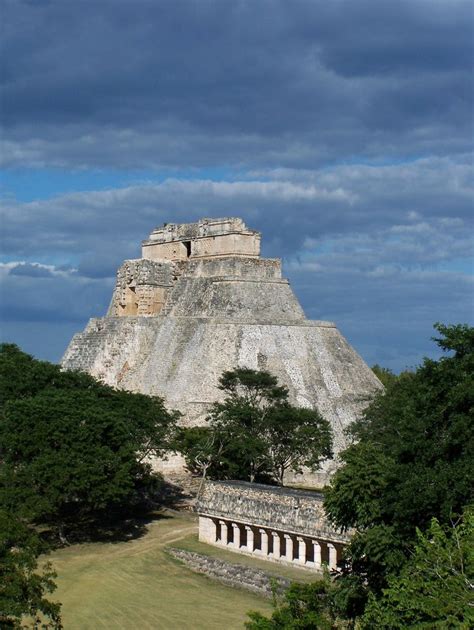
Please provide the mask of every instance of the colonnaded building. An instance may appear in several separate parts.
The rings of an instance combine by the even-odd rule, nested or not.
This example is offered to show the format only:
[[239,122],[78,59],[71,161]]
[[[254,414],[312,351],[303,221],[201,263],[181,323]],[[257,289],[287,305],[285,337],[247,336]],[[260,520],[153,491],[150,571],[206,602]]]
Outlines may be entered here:
[[207,481],[196,505],[199,516],[199,541],[262,559],[319,571],[325,563],[330,570],[335,570],[342,557],[343,547],[349,542],[349,533],[336,532],[328,522],[323,507],[323,495],[315,492],[236,481],[215,482]]
[[[332,322],[308,320],[286,279],[282,278],[280,259],[260,259],[260,233],[249,229],[240,218],[201,219],[191,224],[167,224],[154,230],[142,246],[142,258],[134,260],[126,260],[118,271],[116,285],[106,317],[91,319],[84,331],[74,336],[63,358],[64,368],[86,371],[110,385],[136,392],[163,397],[167,406],[182,412],[182,421],[185,426],[204,425],[209,406],[222,397],[217,381],[224,371],[242,367],[269,371],[288,387],[291,402],[299,406],[315,408],[330,421],[334,436],[334,449],[336,454],[346,445],[344,430],[358,415],[381,385],[369,368],[343,337]],[[324,483],[335,464],[329,460],[318,473],[287,477],[286,482],[317,484]],[[161,464],[161,470],[170,477],[183,471],[183,461],[178,455]]]

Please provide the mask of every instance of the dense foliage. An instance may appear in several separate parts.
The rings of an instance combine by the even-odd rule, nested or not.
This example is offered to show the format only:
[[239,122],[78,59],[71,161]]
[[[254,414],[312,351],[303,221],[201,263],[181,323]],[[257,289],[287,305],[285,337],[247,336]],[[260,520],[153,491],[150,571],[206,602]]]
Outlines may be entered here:
[[46,564],[42,571],[38,572],[36,559],[41,550],[41,544],[34,532],[14,516],[0,509],[0,628],[23,628],[22,622],[23,616],[29,616],[38,627],[58,629],[62,627],[60,617],[60,605],[49,601],[45,596],[55,591],[55,585],[53,579],[55,575],[50,565]]
[[[341,582],[341,605],[353,616],[362,612],[369,593],[376,597],[388,586],[389,576],[399,576],[408,560],[417,536],[417,528],[425,532],[434,517],[442,527],[461,514],[464,507],[472,502],[472,462],[474,458],[473,414],[474,396],[474,329],[464,325],[450,326],[436,325],[441,337],[435,340],[442,349],[451,353],[437,361],[428,359],[413,373],[404,373],[387,387],[368,408],[362,420],[354,425],[352,431],[357,441],[341,456],[345,464],[336,474],[325,501],[326,510],[335,525],[343,528],[354,527],[357,531],[348,550],[348,566]],[[348,598],[344,603],[344,591]]]
[[145,459],[151,454],[162,454],[167,447],[174,429],[176,416],[166,410],[161,399],[115,390],[85,374],[64,372],[58,366],[35,360],[12,345],[3,345],[0,350],[0,506],[36,523],[44,523],[53,528],[63,537],[68,532],[76,533],[95,526],[104,516],[114,510],[137,502],[156,482]]
[[248,613],[250,620],[245,623],[245,629],[250,630],[335,630],[340,627],[337,623],[337,619],[333,613],[330,599],[331,585],[327,577],[323,580],[308,584],[293,583],[285,593],[281,601],[274,595],[274,611],[269,619],[257,611]]
[[394,372],[387,368],[383,367],[376,363],[371,369],[384,386],[387,387],[397,380],[397,376]]
[[403,374],[395,381],[370,405],[361,421],[355,424],[352,430],[357,441],[341,456],[345,464],[336,474],[326,498],[326,509],[334,524],[342,528],[353,527],[358,531],[349,549],[351,572],[359,577],[361,585],[367,582],[371,590],[378,592],[387,585],[387,576],[400,570],[415,539],[417,528],[426,529],[434,516],[443,525],[449,523],[453,515],[459,515],[465,505],[472,501],[472,463],[474,459],[473,418],[474,388],[474,330],[461,325],[448,327],[438,325],[437,329],[444,336],[436,341],[442,348],[454,354],[435,361],[427,359],[416,372]]
[[371,630],[375,628],[382,630],[402,630],[410,628],[470,629],[474,627],[474,513],[468,510],[463,518],[449,527],[442,528],[437,519],[433,519],[426,535],[417,529],[417,539],[414,550],[398,575],[389,575],[388,580],[388,587],[383,589],[382,596],[378,598],[371,594],[360,624],[360,630]]
[[189,468],[195,472],[208,473],[211,477],[219,479],[228,478],[283,483],[286,470],[300,471],[303,465],[316,470],[323,459],[331,455],[332,436],[329,423],[315,410],[294,407],[288,401],[288,389],[279,385],[276,378],[267,372],[248,369],[238,369],[223,373],[219,386],[225,395],[224,400],[213,405],[208,418],[209,428],[198,428],[183,431],[178,448],[185,454]]

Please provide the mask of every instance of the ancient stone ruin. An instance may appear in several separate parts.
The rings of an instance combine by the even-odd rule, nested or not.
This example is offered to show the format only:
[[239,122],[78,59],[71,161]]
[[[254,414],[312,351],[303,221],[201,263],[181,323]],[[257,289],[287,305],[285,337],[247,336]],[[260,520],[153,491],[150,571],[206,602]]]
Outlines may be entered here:
[[[260,259],[260,234],[247,228],[240,218],[203,219],[191,224],[167,224],[154,230],[143,243],[141,259],[125,261],[118,271],[116,285],[106,317],[91,319],[84,331],[74,336],[62,360],[64,368],[85,371],[113,386],[164,398],[168,407],[180,410],[186,426],[203,424],[210,404],[222,396],[216,384],[223,371],[243,367],[268,370],[289,388],[291,403],[317,408],[332,424],[336,454],[347,444],[343,429],[358,416],[380,384],[372,372],[330,321],[308,321],[286,278],[282,278],[280,259]],[[324,482],[335,463],[327,462],[319,475],[293,476],[292,481],[314,484]],[[161,465],[168,474],[183,471],[183,461],[177,455]]]
[[335,531],[328,522],[323,505],[323,495],[319,493],[236,481],[218,482],[207,481],[196,505],[199,516],[199,540],[214,545],[224,547],[229,550],[284,564],[294,565],[319,571],[325,563],[331,571],[335,569],[342,556],[344,546],[349,542],[350,534]]

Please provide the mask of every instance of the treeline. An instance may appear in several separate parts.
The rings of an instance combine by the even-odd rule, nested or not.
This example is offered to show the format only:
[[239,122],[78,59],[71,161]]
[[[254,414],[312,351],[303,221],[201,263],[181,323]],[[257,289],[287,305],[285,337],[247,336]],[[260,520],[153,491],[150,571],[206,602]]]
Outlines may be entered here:
[[246,626],[250,630],[268,630],[288,628],[320,629],[355,628],[359,630],[466,629],[474,628],[474,509],[472,476],[474,457],[474,329],[465,325],[445,326],[437,324],[436,344],[448,354],[437,361],[426,359],[418,369],[396,376],[386,370],[381,373],[386,389],[376,397],[361,419],[349,428],[353,443],[341,456],[343,464],[334,477],[325,497],[326,511],[334,526],[341,529],[354,528],[356,532],[345,554],[345,559],[336,576],[311,585],[294,585],[269,619],[255,612]]

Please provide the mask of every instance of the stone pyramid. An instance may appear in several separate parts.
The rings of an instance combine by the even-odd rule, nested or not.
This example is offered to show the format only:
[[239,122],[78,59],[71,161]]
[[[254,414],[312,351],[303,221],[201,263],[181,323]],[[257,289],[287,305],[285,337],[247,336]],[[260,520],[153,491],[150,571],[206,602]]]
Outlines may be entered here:
[[[142,246],[142,259],[125,261],[118,271],[116,285],[106,317],[91,319],[84,331],[74,336],[62,360],[63,368],[86,371],[112,386],[165,398],[167,406],[181,411],[183,424],[188,426],[204,424],[209,405],[222,395],[216,384],[223,371],[241,367],[268,370],[289,388],[291,401],[299,406],[316,407],[331,423],[334,434],[334,449],[336,453],[346,446],[344,428],[356,418],[381,384],[368,367],[331,322],[308,320],[286,279],[281,278],[281,260],[260,258],[260,234],[247,228],[241,218],[203,219],[191,224],[167,224],[154,230]],[[335,465],[332,460],[316,475],[305,474],[287,481],[308,484],[324,482]],[[160,467],[169,475],[183,471],[183,464],[179,457],[172,457]]]

